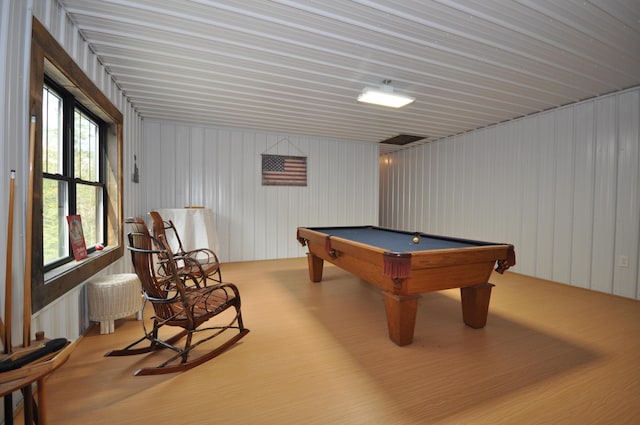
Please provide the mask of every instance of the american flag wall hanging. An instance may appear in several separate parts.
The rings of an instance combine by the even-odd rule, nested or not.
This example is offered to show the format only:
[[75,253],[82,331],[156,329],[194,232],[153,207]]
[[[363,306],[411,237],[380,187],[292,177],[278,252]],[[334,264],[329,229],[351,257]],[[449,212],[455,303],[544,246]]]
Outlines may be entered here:
[[299,156],[290,156],[262,154],[262,186],[274,185],[279,186],[307,186],[307,157]]

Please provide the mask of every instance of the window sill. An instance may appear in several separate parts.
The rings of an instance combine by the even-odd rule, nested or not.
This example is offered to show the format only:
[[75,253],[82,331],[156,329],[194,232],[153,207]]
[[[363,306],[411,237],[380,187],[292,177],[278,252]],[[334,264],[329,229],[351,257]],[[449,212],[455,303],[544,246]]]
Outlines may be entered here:
[[81,284],[105,268],[119,260],[123,255],[124,248],[121,244],[116,246],[107,248],[99,252],[93,252],[86,258],[80,261],[74,261],[59,267],[45,274],[40,279],[34,278],[32,281],[32,310],[34,313],[38,311],[49,303],[62,296],[77,285]]
[[87,264],[98,259],[102,256],[106,256],[111,252],[117,250],[118,247],[109,247],[99,251],[90,252],[87,257],[78,261],[75,260],[71,262],[67,263],[45,273],[44,280],[45,285],[59,278],[75,271]]

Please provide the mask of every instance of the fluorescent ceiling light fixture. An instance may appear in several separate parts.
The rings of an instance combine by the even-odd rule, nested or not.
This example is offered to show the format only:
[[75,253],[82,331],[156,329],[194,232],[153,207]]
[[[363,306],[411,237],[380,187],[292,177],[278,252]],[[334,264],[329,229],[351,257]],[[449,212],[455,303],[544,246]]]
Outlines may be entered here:
[[415,101],[415,98],[405,95],[395,93],[390,85],[384,83],[379,89],[368,87],[364,88],[362,92],[358,97],[357,101],[361,102],[373,104],[395,108],[399,108],[407,105]]

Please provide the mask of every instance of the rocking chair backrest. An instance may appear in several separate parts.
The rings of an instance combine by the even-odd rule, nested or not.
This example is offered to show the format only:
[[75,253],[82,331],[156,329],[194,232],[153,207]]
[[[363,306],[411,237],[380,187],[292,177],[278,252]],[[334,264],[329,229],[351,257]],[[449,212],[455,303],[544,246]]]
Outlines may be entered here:
[[[173,222],[169,221],[164,221],[157,211],[151,211],[149,214],[152,221],[153,235],[156,240],[161,240],[165,243],[164,247],[173,255],[178,269],[187,270],[189,275],[206,277],[221,283],[222,281],[220,266],[220,262],[215,252],[206,246],[185,251],[182,242]],[[161,262],[156,270],[159,274],[168,275],[172,272],[166,269],[166,262]],[[177,248],[170,246],[167,231],[177,243]],[[163,260],[163,253],[159,253],[158,258]]]
[[[153,236],[157,239],[159,239],[161,235],[167,243],[167,248],[171,250],[174,255],[184,255],[185,251],[183,247],[182,242],[176,229],[172,221],[164,221],[160,214],[156,211],[150,211],[149,214],[152,220]],[[168,243],[169,239],[167,235],[167,230],[170,230],[177,243],[177,250]]]
[[[154,325],[150,331],[144,324],[144,336],[123,349],[110,351],[107,356],[120,356],[147,353],[166,348],[176,352],[157,367],[144,367],[133,374],[149,375],[182,371],[195,367],[219,355],[231,347],[250,331],[244,327],[241,312],[241,303],[239,289],[232,283],[225,283],[220,280],[211,280],[211,284],[207,286],[208,275],[196,259],[189,257],[182,258],[174,257],[163,236],[159,235],[155,238],[151,236],[144,220],[138,217],[124,221],[132,227],[128,237],[134,269],[141,282],[146,304],[150,302],[154,309],[154,316],[146,320]],[[226,331],[233,329],[238,330],[233,336],[206,351],[204,344]],[[179,332],[168,337],[158,329],[176,327],[180,328]],[[146,341],[150,342],[146,348],[138,346]],[[192,350],[196,347],[203,347],[203,352]],[[180,347],[177,341],[184,341],[184,346]],[[208,322],[215,317],[220,320]],[[156,272],[160,260],[160,271]],[[198,332],[199,338],[192,338]]]
[[[174,316],[172,302],[182,290],[182,283],[178,277],[172,255],[166,248],[162,238],[156,239],[151,236],[145,223],[140,217],[133,219],[128,219],[127,223],[132,227],[128,235],[129,241],[129,249],[131,253],[134,269],[141,282],[145,299],[153,304],[155,313],[158,317],[165,318]],[[170,272],[160,277],[154,272],[155,256],[159,257],[165,264],[165,269]]]

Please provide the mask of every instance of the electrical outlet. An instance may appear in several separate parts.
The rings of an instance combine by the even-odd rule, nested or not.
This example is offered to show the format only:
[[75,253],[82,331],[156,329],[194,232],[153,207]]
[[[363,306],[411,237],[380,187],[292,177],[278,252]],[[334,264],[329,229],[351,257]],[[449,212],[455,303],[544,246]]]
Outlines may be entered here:
[[618,263],[619,267],[628,267],[629,265],[629,260],[628,256],[624,255],[620,255],[622,256],[619,256],[619,260]]

